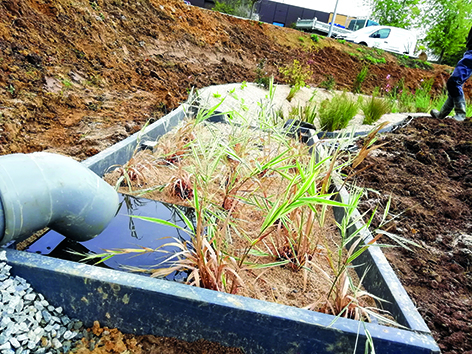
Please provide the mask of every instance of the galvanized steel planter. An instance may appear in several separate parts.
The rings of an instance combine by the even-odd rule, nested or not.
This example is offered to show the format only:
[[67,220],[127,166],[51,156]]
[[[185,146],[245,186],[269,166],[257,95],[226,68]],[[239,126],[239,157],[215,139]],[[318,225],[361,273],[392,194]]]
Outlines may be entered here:
[[[361,324],[356,321],[273,303],[193,287],[173,282],[51,258],[35,254],[7,249],[7,262],[13,266],[11,273],[23,277],[57,306],[62,306],[69,316],[81,319],[88,327],[97,319],[104,326],[119,328],[122,332],[174,337],[192,342],[202,338],[229,346],[240,347],[247,353],[353,353],[357,343],[356,353],[364,353],[365,334],[364,325],[373,338],[376,351],[383,354],[406,353],[439,353],[439,349],[426,325],[379,248],[371,247],[356,261],[363,266],[355,268],[362,273],[366,267],[371,267],[363,284],[368,291],[388,301],[384,306],[405,329],[399,329],[371,323]],[[101,176],[112,164],[123,164],[133,155],[139,132],[82,163]],[[154,140],[167,132],[184,117],[183,109],[179,108],[145,129],[142,141]],[[343,208],[335,208],[335,217],[341,221],[344,212]],[[340,190],[339,198],[347,198],[346,190]]]

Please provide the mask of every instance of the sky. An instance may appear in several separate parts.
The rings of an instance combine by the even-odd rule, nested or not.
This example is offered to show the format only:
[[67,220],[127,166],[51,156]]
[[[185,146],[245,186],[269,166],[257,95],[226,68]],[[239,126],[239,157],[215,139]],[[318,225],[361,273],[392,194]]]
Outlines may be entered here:
[[[350,16],[366,16],[370,15],[369,7],[362,4],[366,1],[360,0],[338,0],[337,13]],[[273,0],[275,1],[292,5],[313,9],[326,12],[333,12],[336,4],[336,0]]]

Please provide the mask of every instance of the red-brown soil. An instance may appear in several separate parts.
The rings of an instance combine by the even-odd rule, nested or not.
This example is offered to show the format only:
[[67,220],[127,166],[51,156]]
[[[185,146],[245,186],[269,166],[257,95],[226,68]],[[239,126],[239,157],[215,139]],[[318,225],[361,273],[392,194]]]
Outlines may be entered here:
[[395,132],[382,136],[379,143],[386,143],[357,168],[361,169],[370,166],[357,177],[357,184],[380,191],[380,195],[370,193],[363,206],[366,211],[379,202],[385,206],[388,198],[392,198],[390,213],[398,216],[391,231],[422,246],[409,251],[402,248],[388,248],[383,251],[431,330],[443,353],[472,353],[472,235],[472,225],[470,221],[472,210],[472,124],[468,122],[458,122],[452,119],[438,120],[426,117],[415,119],[407,126]]
[[[80,160],[95,154],[140,129],[147,120],[155,120],[176,107],[186,99],[188,90],[219,83],[254,81],[256,64],[266,58],[266,72],[276,76],[276,81],[284,82],[277,69],[297,59],[314,73],[306,82],[315,85],[325,80],[327,75],[333,74],[339,89],[350,89],[364,62],[346,52],[360,53],[355,49],[329,39],[314,44],[308,36],[294,30],[235,18],[184,4],[176,0],[143,0],[139,5],[133,0],[94,1],[82,0],[5,0],[0,3],[0,154],[48,150],[68,155]],[[415,89],[421,80],[434,77],[436,91],[441,90],[449,68],[436,66],[433,72],[399,66],[397,58],[385,53],[386,64],[370,65],[369,74],[363,85],[364,92],[369,93],[376,86],[385,86],[387,74],[394,83],[403,77],[406,86]]]
[[136,336],[122,333],[116,329],[101,328],[99,322],[95,321],[93,327],[87,330],[87,336],[83,338],[73,351],[75,354],[94,354],[117,353],[125,353],[142,354],[146,353],[153,354],[243,354],[242,349],[226,347],[216,343],[203,340],[199,340],[195,342],[187,342],[173,338],[165,337],[158,337],[150,335],[142,336]]
[[[313,44],[308,36],[294,30],[238,19],[187,5],[175,0],[124,0],[3,0],[0,4],[0,154],[49,150],[81,160],[95,154],[140,129],[146,121],[158,119],[185,100],[189,89],[230,82],[254,81],[256,65],[264,58],[268,75],[274,74],[277,82],[285,82],[277,69],[297,59],[314,73],[306,83],[317,86],[330,74],[334,76],[338,89],[350,89],[365,62],[359,58],[348,54],[357,50],[329,38]],[[470,124],[421,118],[384,139],[390,143],[382,148],[387,154],[369,158],[363,165],[373,163],[373,167],[365,172],[359,182],[380,190],[383,198],[393,193],[393,212],[405,212],[398,218],[396,232],[419,242],[424,248],[410,252],[394,249],[386,253],[401,280],[427,322],[444,353],[472,353],[471,273],[470,210],[472,200],[470,166],[472,140]],[[386,64],[370,65],[368,77],[361,88],[368,94],[376,87],[385,87],[387,74],[394,83],[403,78],[406,86],[414,90],[422,79],[434,78],[434,92],[440,92],[452,68],[435,65],[432,70],[412,69],[399,65],[397,58],[385,53]],[[464,91],[469,96],[471,85],[467,83]]]

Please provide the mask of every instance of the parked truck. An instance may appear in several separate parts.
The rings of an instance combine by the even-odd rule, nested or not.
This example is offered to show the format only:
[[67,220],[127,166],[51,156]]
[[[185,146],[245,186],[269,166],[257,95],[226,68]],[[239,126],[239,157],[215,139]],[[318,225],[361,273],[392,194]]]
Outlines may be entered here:
[[[331,25],[327,23],[318,21],[316,17],[313,19],[298,19],[295,26],[296,29],[308,32],[313,32],[326,35],[329,31]],[[352,31],[340,27],[335,25],[334,24],[332,32],[333,37],[343,34],[347,34]]]
[[[316,17],[313,19],[300,19],[299,17],[294,28],[308,32],[312,32],[327,35],[332,24],[319,21]],[[348,25],[347,24],[348,28],[337,24],[336,23],[333,25],[332,36],[335,37],[342,35],[346,35],[363,27],[379,25],[377,22],[365,18],[363,19],[351,19]]]

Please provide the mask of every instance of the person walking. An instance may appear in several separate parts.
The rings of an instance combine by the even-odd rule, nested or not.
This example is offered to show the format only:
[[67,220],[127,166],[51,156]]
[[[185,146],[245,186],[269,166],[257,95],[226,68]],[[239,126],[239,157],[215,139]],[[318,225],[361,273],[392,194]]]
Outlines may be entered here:
[[466,104],[462,86],[472,74],[472,27],[468,35],[466,45],[466,51],[462,59],[457,64],[452,74],[448,80],[446,85],[447,87],[448,96],[446,101],[440,111],[433,109],[430,113],[433,118],[444,119],[454,108],[455,114],[454,119],[458,121],[464,121],[466,118]]

